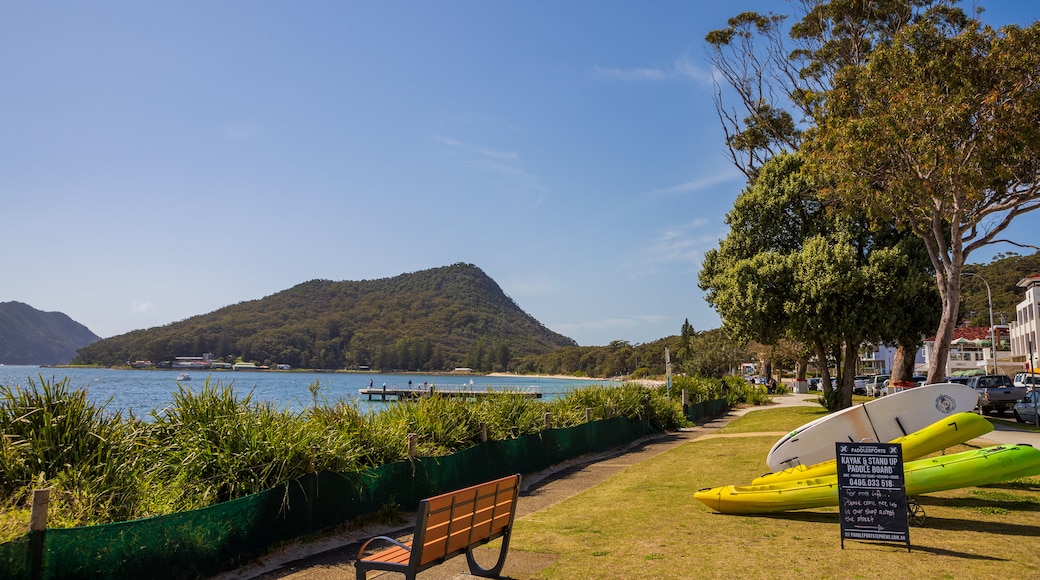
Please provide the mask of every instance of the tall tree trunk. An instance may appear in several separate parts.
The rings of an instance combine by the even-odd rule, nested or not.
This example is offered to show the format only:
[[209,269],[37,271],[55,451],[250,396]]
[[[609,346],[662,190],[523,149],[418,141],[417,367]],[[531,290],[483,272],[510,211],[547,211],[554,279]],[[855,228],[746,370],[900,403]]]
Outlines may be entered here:
[[897,348],[894,356],[893,365],[890,381],[893,383],[897,381],[910,381],[913,375],[916,358],[917,344],[908,346],[900,344]]
[[829,373],[829,369],[827,353],[822,341],[818,338],[814,338],[812,342],[814,351],[817,358],[821,380],[821,387],[825,395],[831,392],[833,388],[831,384],[831,378]]
[[947,373],[947,367],[953,332],[957,324],[957,319],[961,294],[960,266],[955,269],[951,266],[946,272],[944,277],[942,273],[937,274],[942,302],[942,313],[929,366],[927,382],[932,383],[943,382]]
[[859,341],[854,341],[849,337],[844,338],[844,368],[841,374],[842,378],[841,385],[841,408],[847,408],[852,406],[853,389],[859,353]]

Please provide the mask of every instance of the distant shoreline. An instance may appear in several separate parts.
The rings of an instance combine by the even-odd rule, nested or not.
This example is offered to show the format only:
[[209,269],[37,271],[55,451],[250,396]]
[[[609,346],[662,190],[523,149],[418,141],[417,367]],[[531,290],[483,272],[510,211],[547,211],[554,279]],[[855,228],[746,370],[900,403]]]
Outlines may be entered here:
[[[520,374],[512,373],[495,372],[491,373],[486,373],[486,376],[503,377],[524,377],[537,378],[562,379],[592,381],[618,381],[618,379],[610,378],[582,377],[571,375],[562,375]],[[620,382],[638,383],[647,386],[656,386],[665,385],[667,381],[655,379],[621,379]]]
[[[657,386],[666,384],[666,381],[657,379],[630,379],[607,378],[558,374],[524,374],[505,372],[480,373],[476,372],[429,371],[401,371],[386,373],[369,370],[341,369],[310,369],[296,368],[289,370],[259,368],[248,371],[259,372],[300,373],[350,373],[379,375],[383,374],[406,375],[411,374],[445,376],[466,376],[475,377],[482,376],[514,378],[535,378],[595,382],[624,382],[637,383],[646,386]],[[108,367],[88,365],[66,365],[9,365],[13,366],[31,366],[52,369],[93,369],[118,370],[173,371],[204,372],[211,370],[220,370],[232,372],[243,372],[230,369],[216,369],[156,368],[152,367],[133,369],[125,366],[115,367]]]
[[[479,375],[497,377],[513,377],[536,378],[562,379],[594,381],[609,381],[614,379],[583,376],[563,375],[523,374],[504,372],[493,372],[489,373],[480,373]],[[472,374],[478,375],[478,372]],[[464,374],[462,373],[453,373],[456,374]]]

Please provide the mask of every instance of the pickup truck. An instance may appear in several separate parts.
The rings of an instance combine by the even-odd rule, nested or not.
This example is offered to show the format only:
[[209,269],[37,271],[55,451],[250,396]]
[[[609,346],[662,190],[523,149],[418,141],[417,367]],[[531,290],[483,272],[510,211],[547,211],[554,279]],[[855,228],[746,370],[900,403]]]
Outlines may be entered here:
[[976,390],[979,394],[979,409],[982,414],[989,412],[999,414],[1011,409],[1016,402],[1026,396],[1027,388],[1015,386],[1011,378],[1005,375],[982,375],[971,377],[968,385]]

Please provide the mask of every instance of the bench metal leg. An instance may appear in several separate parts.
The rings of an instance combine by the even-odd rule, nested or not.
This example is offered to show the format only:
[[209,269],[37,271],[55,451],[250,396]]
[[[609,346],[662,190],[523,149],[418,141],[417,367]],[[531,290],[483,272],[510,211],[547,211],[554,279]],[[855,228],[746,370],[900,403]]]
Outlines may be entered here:
[[473,554],[473,546],[466,550],[466,555],[467,561],[470,573],[475,576],[489,578],[499,578],[503,569],[508,551],[511,530],[502,537],[501,548],[496,562],[493,567],[486,569],[480,566],[476,561]]

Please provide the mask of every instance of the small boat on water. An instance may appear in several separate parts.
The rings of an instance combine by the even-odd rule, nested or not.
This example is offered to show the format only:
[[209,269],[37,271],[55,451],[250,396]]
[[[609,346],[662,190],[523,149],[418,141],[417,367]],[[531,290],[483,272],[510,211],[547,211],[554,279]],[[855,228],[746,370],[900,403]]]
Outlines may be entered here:
[[191,380],[191,378],[190,374],[186,373],[182,373],[177,376],[176,381],[186,381]]

